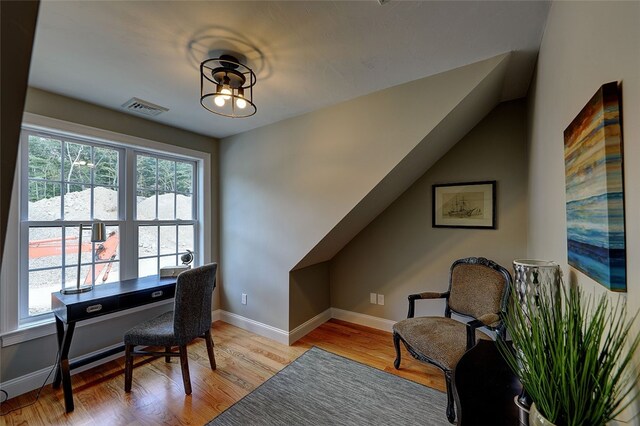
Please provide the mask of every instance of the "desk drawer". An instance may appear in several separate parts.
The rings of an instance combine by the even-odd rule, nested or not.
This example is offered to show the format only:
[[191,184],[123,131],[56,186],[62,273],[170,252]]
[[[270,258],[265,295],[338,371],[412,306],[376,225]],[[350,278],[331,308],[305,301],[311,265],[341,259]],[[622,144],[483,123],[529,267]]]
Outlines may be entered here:
[[94,300],[76,304],[72,306],[67,306],[68,321],[78,321],[103,315],[113,312],[118,311],[118,301],[114,299],[108,299],[104,299]]
[[159,301],[173,298],[175,293],[175,286],[167,286],[159,288],[145,290],[120,296],[119,301],[119,309],[127,309],[129,308]]

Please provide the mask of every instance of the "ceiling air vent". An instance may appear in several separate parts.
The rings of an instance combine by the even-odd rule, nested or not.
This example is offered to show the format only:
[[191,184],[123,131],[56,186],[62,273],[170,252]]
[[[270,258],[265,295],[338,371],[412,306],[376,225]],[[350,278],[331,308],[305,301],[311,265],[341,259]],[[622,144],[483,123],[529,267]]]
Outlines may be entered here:
[[138,98],[133,97],[128,101],[121,106],[126,110],[135,113],[148,116],[156,116],[164,112],[169,111],[169,109],[149,102]]

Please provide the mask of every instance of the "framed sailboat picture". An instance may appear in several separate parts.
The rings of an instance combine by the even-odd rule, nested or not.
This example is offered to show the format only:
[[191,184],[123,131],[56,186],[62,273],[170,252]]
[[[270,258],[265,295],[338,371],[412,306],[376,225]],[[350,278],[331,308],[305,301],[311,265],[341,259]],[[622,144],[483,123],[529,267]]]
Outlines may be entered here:
[[496,181],[475,182],[448,184],[437,184],[432,186],[432,227],[458,228],[479,228],[496,229]]

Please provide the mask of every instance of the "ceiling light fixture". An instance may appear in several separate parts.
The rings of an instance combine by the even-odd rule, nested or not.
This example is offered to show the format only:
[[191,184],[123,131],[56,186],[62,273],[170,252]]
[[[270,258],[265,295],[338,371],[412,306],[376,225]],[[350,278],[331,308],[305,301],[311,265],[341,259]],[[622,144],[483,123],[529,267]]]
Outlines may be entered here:
[[[237,54],[222,54],[217,57],[213,57],[204,61],[200,65],[201,94],[200,101],[203,107],[215,114],[233,118],[242,118],[252,116],[257,112],[257,108],[253,101],[253,88],[256,82],[256,77],[252,69],[242,63]],[[209,56],[216,56],[212,51]]]

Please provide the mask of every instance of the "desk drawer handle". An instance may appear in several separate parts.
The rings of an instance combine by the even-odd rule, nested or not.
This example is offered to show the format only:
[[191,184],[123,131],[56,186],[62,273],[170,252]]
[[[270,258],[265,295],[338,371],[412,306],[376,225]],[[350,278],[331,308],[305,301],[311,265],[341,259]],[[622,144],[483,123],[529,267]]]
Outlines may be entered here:
[[152,299],[153,298],[159,297],[163,295],[163,291],[161,290],[157,291],[154,291],[151,295]]
[[98,305],[93,305],[86,308],[86,312],[88,313],[92,313],[96,312],[101,311],[103,306],[100,304],[96,304]]

